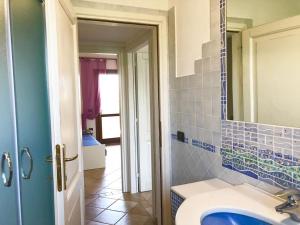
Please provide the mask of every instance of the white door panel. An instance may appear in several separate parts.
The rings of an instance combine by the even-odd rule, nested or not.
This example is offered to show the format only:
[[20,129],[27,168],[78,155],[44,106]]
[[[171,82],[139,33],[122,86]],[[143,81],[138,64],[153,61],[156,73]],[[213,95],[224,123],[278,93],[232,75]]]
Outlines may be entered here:
[[[80,99],[80,88],[78,68],[77,27],[74,17],[63,1],[54,0],[52,1],[46,1],[46,10],[47,32],[49,80],[49,89],[51,105],[51,112],[53,140],[53,144],[57,144],[61,146],[61,157],[62,166],[61,170],[62,176],[62,191],[57,190],[55,197],[56,219],[56,225],[84,225],[84,208],[82,160],[81,144]],[[54,175],[57,187],[58,180],[57,175],[56,162],[54,162]],[[63,158],[71,158],[78,155],[78,157],[71,161],[63,163]],[[52,158],[55,158],[55,150]]]
[[147,49],[147,52],[136,52],[136,68],[137,96],[138,133],[138,139],[139,173],[139,191],[141,192],[148,191],[152,190],[152,172],[151,141],[151,132],[150,109],[150,92],[149,63],[149,53]]
[[243,32],[243,45],[244,101],[245,117],[246,121],[258,122],[268,124],[279,124],[289,126],[300,126],[299,120],[300,108],[300,90],[298,87],[300,80],[300,64],[297,62],[300,57],[300,16],[296,16],[290,18],[252,28]]
[[[57,4],[57,18],[58,40],[58,44],[59,56],[58,60],[59,66],[60,94],[60,110],[61,132],[61,142],[65,147],[65,157],[72,157],[76,155],[80,152],[80,147],[78,141],[79,139],[77,129],[79,129],[77,122],[77,114],[75,79],[75,70],[77,66],[75,63],[75,49],[74,42],[75,44],[74,26],[60,4]],[[65,218],[65,225],[71,225],[80,224],[81,218],[81,214],[77,212],[80,207],[80,191],[82,184],[81,173],[79,170],[79,159],[66,163],[65,171],[67,180],[66,183],[67,187],[64,194]],[[79,221],[75,224],[73,224],[73,221]]]
[[242,86],[243,82],[242,61],[242,37],[241,33],[236,33],[232,35],[232,88],[233,94],[232,92],[233,104],[233,119],[238,121],[242,121],[243,119],[243,93]]
[[292,127],[299,127],[300,125],[299,119],[300,111],[300,92],[299,88],[300,80],[300,64],[297,62],[300,57],[300,29],[298,29],[296,34],[289,34],[279,37],[277,34],[275,39],[272,34],[268,39],[262,40],[257,43],[257,96],[260,96],[257,99],[257,121],[262,123],[273,124],[281,124]]
[[[65,146],[66,153],[66,157],[71,157],[77,154],[79,149],[78,142],[77,129],[76,122],[76,110],[75,87],[75,76],[74,53],[74,47],[73,26],[70,21],[60,4],[57,4],[57,14],[58,18],[57,23],[57,29],[62,32],[58,33],[59,64],[60,94],[60,109],[61,131],[61,141]],[[71,184],[79,169],[78,159],[68,163],[66,168],[67,174],[67,182],[68,186]]]

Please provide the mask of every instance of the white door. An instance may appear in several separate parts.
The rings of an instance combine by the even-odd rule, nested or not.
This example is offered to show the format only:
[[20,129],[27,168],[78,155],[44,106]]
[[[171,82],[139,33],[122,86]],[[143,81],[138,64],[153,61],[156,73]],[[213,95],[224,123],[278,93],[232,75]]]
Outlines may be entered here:
[[299,87],[300,79],[300,64],[297,62],[300,57],[300,16],[296,16],[290,18],[263,25],[247,30],[243,32],[244,81],[245,115],[246,121],[250,121],[269,124],[283,124],[287,126],[300,126],[299,118],[300,110],[300,91]]
[[49,86],[53,143],[57,148],[53,150],[54,168],[55,188],[56,192],[55,199],[56,225],[84,225],[84,207],[82,158],[81,149],[81,136],[80,132],[81,128],[80,110],[80,90],[78,60],[77,37],[77,27],[75,18],[72,14],[69,7],[63,1],[53,0],[51,1],[46,1],[46,14],[48,54]]
[[239,33],[233,33],[231,37],[232,43],[231,47],[232,57],[232,88],[233,108],[233,120],[242,121],[243,121],[243,92],[242,88],[243,80],[242,56],[242,35],[239,31]]
[[136,92],[137,106],[138,128],[138,134],[137,132],[138,140],[138,147],[139,181],[139,191],[143,192],[152,190],[152,176],[151,137],[151,132],[150,109],[150,93],[149,62],[149,50],[147,46],[137,51],[136,56]]

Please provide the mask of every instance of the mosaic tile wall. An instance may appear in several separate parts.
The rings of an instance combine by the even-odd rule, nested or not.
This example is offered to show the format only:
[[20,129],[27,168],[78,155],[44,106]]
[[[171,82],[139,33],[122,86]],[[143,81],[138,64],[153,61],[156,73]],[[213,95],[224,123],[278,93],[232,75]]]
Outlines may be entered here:
[[[174,40],[169,39],[170,59],[170,105],[171,123],[172,181],[173,185],[188,183],[217,177],[233,184],[249,183],[271,192],[277,191],[279,187],[300,187],[300,129],[287,128],[267,125],[230,121],[226,121],[226,106],[227,102],[226,91],[227,86],[226,67],[226,27],[225,0],[212,0],[210,5],[211,41],[202,45],[202,59],[195,60],[195,74],[190,76],[175,78],[175,61]],[[174,33],[173,11],[169,10],[169,31],[172,37]],[[182,143],[177,141],[176,136],[177,130],[185,132],[186,141]]]
[[180,196],[175,192],[171,191],[171,213],[173,221],[174,223],[176,215],[176,214],[178,210],[178,209],[185,199]]

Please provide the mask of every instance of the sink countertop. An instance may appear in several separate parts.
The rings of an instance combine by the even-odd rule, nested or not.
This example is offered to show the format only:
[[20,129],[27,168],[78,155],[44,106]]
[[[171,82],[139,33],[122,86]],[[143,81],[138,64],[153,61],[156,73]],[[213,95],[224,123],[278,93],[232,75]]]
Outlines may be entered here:
[[281,200],[259,189],[249,185],[246,184],[214,191],[196,195],[184,201],[182,205],[179,208],[176,217],[176,225],[199,225],[202,218],[207,215],[214,212],[228,212],[239,213],[255,217],[277,225],[283,224],[286,225],[299,225],[299,223],[290,220],[288,214],[280,214],[275,211],[275,206],[282,204]]
[[215,178],[216,179],[212,179],[198,182],[185,184],[183,185],[174,186],[170,189],[185,199],[187,199],[198,194],[204,193],[212,191],[220,190],[220,189],[232,187],[232,185],[223,181],[219,179]]

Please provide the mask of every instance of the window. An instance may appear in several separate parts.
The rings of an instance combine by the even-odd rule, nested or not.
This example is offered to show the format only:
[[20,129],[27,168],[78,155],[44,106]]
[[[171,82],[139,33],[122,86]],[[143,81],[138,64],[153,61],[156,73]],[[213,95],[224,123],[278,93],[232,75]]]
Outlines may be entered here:
[[101,74],[99,78],[99,84],[101,104],[101,112],[97,121],[97,126],[99,126],[99,139],[101,143],[108,144],[120,144],[120,110],[119,87],[119,74]]

